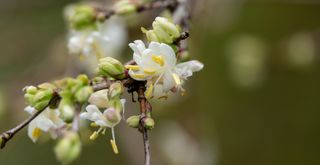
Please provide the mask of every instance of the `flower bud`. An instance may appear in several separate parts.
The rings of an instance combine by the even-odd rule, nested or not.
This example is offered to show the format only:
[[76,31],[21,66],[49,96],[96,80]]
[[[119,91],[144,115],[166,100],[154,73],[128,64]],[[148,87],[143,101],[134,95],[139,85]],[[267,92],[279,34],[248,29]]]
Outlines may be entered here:
[[111,126],[114,126],[118,124],[121,120],[121,118],[122,118],[120,113],[113,108],[107,108],[109,109],[105,110],[103,114]]
[[162,27],[162,29],[165,31],[169,34],[174,38],[178,38],[180,36],[180,32],[178,27],[167,19],[167,18],[162,17],[158,17],[154,20]]
[[173,41],[172,37],[162,28],[158,22],[154,22],[152,23],[153,29],[155,33],[158,37],[160,41],[168,44],[172,43]]
[[64,99],[62,99],[60,103],[59,108],[61,114],[60,115],[61,119],[67,123],[71,123],[73,121],[75,110],[73,106]]
[[155,123],[153,119],[149,117],[148,117],[143,120],[144,126],[146,129],[150,130],[154,128]]
[[135,4],[134,4],[128,0],[122,0],[118,1],[114,6],[114,9],[117,14],[121,15],[125,15],[130,14],[136,12],[136,8]]
[[93,92],[93,91],[92,87],[88,86],[86,86],[81,88],[75,93],[75,97],[78,102],[83,103],[87,101],[90,96]]
[[88,28],[93,28],[95,25],[95,17],[96,13],[93,7],[83,5],[79,5],[74,7],[74,12],[69,16],[69,20],[72,28],[76,29],[77,30],[82,30]]
[[82,74],[80,75],[76,78],[77,83],[81,84],[82,85],[88,85],[89,83],[89,79],[87,75]]
[[108,89],[103,89],[105,90],[102,90],[95,92],[92,94],[91,95],[88,100],[89,103],[95,105],[99,108],[107,108],[108,106],[109,99],[108,98]]
[[37,86],[39,87],[37,88],[42,89],[49,89],[53,90],[57,88],[52,84],[50,83],[43,83]]
[[123,111],[123,103],[119,100],[121,99],[115,98],[117,99],[110,99],[109,102],[109,106],[112,107],[120,113]]
[[111,77],[117,79],[123,79],[125,76],[125,72],[124,74],[125,68],[122,63],[115,59],[110,57],[106,57],[101,59],[100,60],[98,65],[99,67],[99,72],[104,76],[106,76]]
[[121,95],[122,95],[124,91],[124,88],[122,84],[123,83],[118,82],[111,84],[111,85],[109,89],[109,95],[110,99],[119,99]]
[[133,128],[137,128],[139,126],[140,120],[140,116],[138,115],[134,115],[136,116],[130,116],[126,121],[129,126]]
[[57,144],[54,149],[55,154],[58,160],[64,164],[69,164],[77,158],[79,157],[81,150],[81,143],[80,138],[78,134],[73,132],[67,132],[64,138],[60,140]]
[[155,30],[149,30],[146,32],[146,36],[149,42],[153,41],[158,42],[160,42],[159,38],[157,36],[154,31]]
[[31,102],[31,107],[32,105],[35,109],[39,110],[43,110],[49,103],[53,95],[53,91],[49,89],[45,90],[41,90],[36,93]]
[[37,88],[34,86],[26,86],[23,90],[24,92],[28,94],[35,95],[37,91]]

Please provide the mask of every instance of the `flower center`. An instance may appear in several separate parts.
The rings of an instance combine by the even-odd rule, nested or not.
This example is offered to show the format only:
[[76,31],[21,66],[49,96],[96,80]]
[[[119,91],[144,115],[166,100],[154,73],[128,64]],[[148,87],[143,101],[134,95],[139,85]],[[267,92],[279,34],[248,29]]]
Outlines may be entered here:
[[39,138],[41,134],[41,130],[39,128],[35,128],[32,133],[32,136],[35,138]]
[[163,56],[152,55],[152,59],[153,61],[161,66],[163,66],[165,62],[164,63],[164,59]]

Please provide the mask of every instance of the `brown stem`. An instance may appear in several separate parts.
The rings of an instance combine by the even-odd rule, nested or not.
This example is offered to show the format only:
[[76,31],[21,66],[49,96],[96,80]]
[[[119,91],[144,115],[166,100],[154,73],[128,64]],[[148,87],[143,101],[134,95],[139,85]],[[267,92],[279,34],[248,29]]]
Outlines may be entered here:
[[146,117],[149,110],[148,106],[150,106],[146,98],[144,92],[145,94],[146,86],[145,88],[145,83],[143,82],[144,83],[140,83],[137,90],[139,103],[140,103],[140,115],[141,117],[140,126],[143,137],[145,158],[145,165],[150,165],[151,158],[150,149],[150,145],[148,137],[148,133],[147,130],[144,125],[143,120]]

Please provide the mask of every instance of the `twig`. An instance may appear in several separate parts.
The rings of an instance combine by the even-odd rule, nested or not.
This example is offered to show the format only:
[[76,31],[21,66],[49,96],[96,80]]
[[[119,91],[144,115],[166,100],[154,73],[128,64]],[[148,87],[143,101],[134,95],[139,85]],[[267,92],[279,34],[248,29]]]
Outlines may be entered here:
[[150,146],[149,142],[147,129],[144,126],[143,119],[147,116],[148,110],[149,109],[148,106],[149,104],[146,99],[145,94],[144,94],[146,89],[145,84],[146,83],[140,83],[137,90],[139,103],[140,103],[140,114],[141,119],[140,122],[140,126],[143,137],[145,157],[145,165],[150,165],[151,157],[150,150]]

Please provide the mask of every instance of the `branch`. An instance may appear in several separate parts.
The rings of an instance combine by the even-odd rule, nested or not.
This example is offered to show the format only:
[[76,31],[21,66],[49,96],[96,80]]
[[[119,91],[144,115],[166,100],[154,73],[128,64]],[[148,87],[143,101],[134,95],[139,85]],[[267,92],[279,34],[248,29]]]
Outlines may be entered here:
[[137,90],[138,96],[138,100],[140,104],[140,118],[141,116],[140,125],[140,131],[142,132],[144,145],[145,159],[145,165],[150,165],[151,156],[150,151],[150,146],[149,142],[147,129],[145,127],[143,121],[144,118],[146,118],[148,112],[149,114],[150,110],[149,106],[150,108],[150,105],[147,100],[144,93],[145,93],[146,88],[145,86],[145,82],[140,82],[137,88],[138,88]]
[[0,135],[0,148],[3,149],[8,141],[10,141],[14,136],[17,133],[25,127],[34,119],[40,114],[49,106],[53,103],[58,99],[60,99],[60,96],[56,93],[54,93],[54,95],[51,100],[48,104],[48,105],[43,108],[43,109],[36,111],[36,113],[31,116],[27,119],[15,127],[5,132]]

